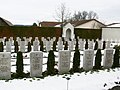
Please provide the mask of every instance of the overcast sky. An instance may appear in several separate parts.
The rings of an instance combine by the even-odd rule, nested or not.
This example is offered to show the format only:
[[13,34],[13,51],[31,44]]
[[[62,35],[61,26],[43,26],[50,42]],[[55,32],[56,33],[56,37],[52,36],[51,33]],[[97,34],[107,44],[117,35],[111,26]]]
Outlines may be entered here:
[[55,13],[55,9],[57,9],[60,5],[61,3],[65,3],[66,7],[71,11],[69,12],[79,11],[83,11],[83,10],[87,11],[91,11],[91,10],[97,13],[99,17],[99,20],[104,23],[119,22],[120,22],[120,1],[118,0],[1,0],[0,3],[0,17],[1,17],[10,21],[14,24],[33,24],[35,21],[37,24],[37,21],[51,21],[55,20],[54,17]]

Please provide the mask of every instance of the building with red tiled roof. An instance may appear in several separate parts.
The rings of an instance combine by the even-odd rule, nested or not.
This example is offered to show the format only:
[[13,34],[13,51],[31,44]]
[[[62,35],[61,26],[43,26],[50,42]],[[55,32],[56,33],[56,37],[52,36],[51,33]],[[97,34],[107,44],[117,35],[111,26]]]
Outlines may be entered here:
[[[74,27],[75,28],[84,28],[95,29],[99,29],[106,26],[106,25],[102,23],[95,19],[92,19],[88,20],[83,20],[70,22]],[[44,21],[40,23],[40,27],[60,27],[61,23],[62,22],[52,22]],[[65,26],[67,24],[66,22]]]
[[55,27],[56,25],[60,25],[62,23],[60,22],[54,22],[50,21],[52,22],[48,21],[44,21],[39,23],[40,25],[40,27]]

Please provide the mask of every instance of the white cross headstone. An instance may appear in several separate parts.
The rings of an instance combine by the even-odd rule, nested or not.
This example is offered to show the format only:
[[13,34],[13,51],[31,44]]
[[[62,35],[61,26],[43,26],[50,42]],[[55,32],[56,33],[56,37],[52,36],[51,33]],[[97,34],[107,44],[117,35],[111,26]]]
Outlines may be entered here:
[[38,77],[42,75],[42,71],[43,57],[43,52],[39,51],[33,51],[35,52],[31,52],[30,55],[30,76],[33,77]]
[[98,49],[102,49],[103,47],[102,48],[103,44],[102,46],[103,41],[99,40],[98,41]]
[[0,52],[0,78],[3,79],[10,79],[11,77],[11,53],[9,52]]
[[21,52],[25,52],[25,41],[20,41],[20,50]]
[[38,51],[39,49],[39,41],[37,40],[35,41],[33,41],[33,51]]
[[13,37],[10,37],[9,42],[10,40],[12,47],[14,44],[14,42]]
[[46,50],[48,53],[51,49],[51,41],[48,41],[47,39],[46,44]]
[[94,41],[90,41],[88,42],[89,44],[88,45],[89,49],[93,49]]
[[79,41],[79,49],[82,50],[84,49],[84,41],[80,40],[82,41]]
[[106,49],[110,49],[111,42],[110,41],[106,41]]
[[11,52],[11,42],[10,41],[6,41],[6,52]]
[[58,64],[58,68],[59,74],[68,73],[70,69],[70,58],[71,56],[70,51],[66,50],[63,51],[59,51],[58,59],[59,58]]
[[69,41],[68,43],[69,47],[69,50],[72,51],[74,46],[74,42],[73,41]]
[[108,68],[112,67],[113,61],[113,49],[105,49],[104,52],[104,57],[103,66],[104,68]]
[[83,56],[83,69],[87,71],[87,70],[91,70],[93,68],[93,64],[94,54],[94,50],[85,50]]
[[63,49],[63,43],[62,39],[59,39],[57,43],[58,45],[58,51]]

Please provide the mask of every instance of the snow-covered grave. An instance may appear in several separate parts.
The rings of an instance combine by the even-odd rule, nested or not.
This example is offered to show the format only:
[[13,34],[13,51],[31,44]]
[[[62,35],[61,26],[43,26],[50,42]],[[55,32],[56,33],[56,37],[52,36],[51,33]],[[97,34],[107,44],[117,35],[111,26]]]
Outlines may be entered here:
[[71,54],[70,56],[70,51],[66,50],[62,51],[59,51],[59,56],[58,60],[59,58],[58,63],[58,68],[59,74],[61,74],[68,73],[70,69],[70,60]]
[[[100,70],[96,72],[93,72],[92,70],[88,72],[76,73],[75,73],[72,75],[68,74],[62,75],[49,76],[44,78],[45,79],[37,78],[28,78],[18,79],[10,80],[7,82],[4,81],[6,80],[0,80],[0,89],[10,90],[8,89],[15,90],[27,89],[31,90],[35,89],[48,90],[68,90],[66,89],[71,90],[109,90],[107,89],[111,88],[116,85],[116,83],[117,82],[119,83],[120,81],[120,69],[118,68],[114,69],[110,69]],[[30,72],[30,53],[23,53],[24,61],[24,71],[25,73]],[[11,72],[16,72],[16,53],[11,53]],[[43,52],[43,66],[42,71],[44,72],[46,70],[47,66],[47,62],[48,52]],[[83,55],[84,51],[80,51],[80,67],[83,67]],[[71,51],[70,62],[70,68],[72,68],[72,64],[73,60],[74,51]],[[57,63],[59,59],[59,52],[54,52],[55,56],[55,60]],[[102,56],[102,66],[103,64],[104,56]],[[58,69],[58,64],[54,67]],[[70,79],[69,81],[65,78],[69,77]],[[4,46],[4,51],[7,51],[5,50],[6,46]],[[102,50],[102,54],[104,54],[104,50]],[[12,52],[14,47],[15,46],[12,46]],[[27,49],[27,46],[25,46],[25,49]],[[94,54],[96,54],[96,51],[94,51]],[[33,50],[33,45],[32,47],[32,52]],[[120,85],[120,84],[117,84],[117,85]],[[93,61],[94,62],[94,58]],[[94,65],[94,63],[92,64]]]
[[104,63],[103,64],[104,68],[108,68],[112,67],[113,61],[113,51],[115,50],[111,49],[105,49],[104,54]]
[[10,79],[11,77],[11,53],[9,52],[0,52],[0,78],[3,79]]
[[87,70],[91,70],[93,67],[93,62],[94,54],[94,50],[86,50],[84,51],[83,60],[83,69],[87,71]]
[[35,52],[31,52],[30,55],[30,76],[33,77],[40,77],[42,75],[42,71],[43,57],[43,52],[39,51],[33,51]]

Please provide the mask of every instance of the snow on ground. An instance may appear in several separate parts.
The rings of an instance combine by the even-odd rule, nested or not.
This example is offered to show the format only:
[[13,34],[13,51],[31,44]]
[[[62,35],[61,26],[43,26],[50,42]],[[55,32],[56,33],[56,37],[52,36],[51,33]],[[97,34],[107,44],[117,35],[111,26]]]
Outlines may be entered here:
[[[35,78],[30,78],[18,79],[10,80],[7,82],[4,80],[0,80],[0,89],[7,90],[37,90],[108,90],[108,88],[110,88],[116,85],[114,82],[120,82],[120,68],[115,68],[117,69],[103,70],[99,70],[99,72],[95,72],[91,71],[88,72],[76,73],[73,75],[69,75],[69,74],[66,76],[67,75],[62,75],[50,76],[43,78],[45,79]],[[29,53],[25,53],[23,54],[24,58],[24,64],[25,64],[24,68],[24,72],[30,72],[30,66]],[[45,71],[47,66],[46,65],[48,53],[44,52],[43,67],[43,71]],[[11,53],[12,58],[11,63],[11,65],[15,65],[16,61],[15,56],[17,55],[13,53],[12,55]],[[15,72],[16,71],[16,67],[14,66],[11,67],[11,72]],[[82,68],[83,60],[83,55],[81,55],[81,60],[80,65]],[[55,60],[58,61],[58,52],[56,52],[54,53],[56,57]],[[72,66],[72,60],[74,52],[71,52],[71,68]],[[69,82],[66,78],[69,77],[71,77],[70,78]],[[83,54],[83,51],[79,52],[82,54]],[[68,82],[68,86],[68,89],[67,88],[67,83]],[[104,51],[101,52],[104,53]],[[28,57],[25,57],[26,56]]]
[[[92,73],[91,71],[87,73],[84,72],[80,73],[74,73],[76,74],[69,76],[71,75],[66,75],[68,76],[63,75],[55,76],[50,76],[46,77],[43,79],[35,78],[35,80],[31,78],[23,79],[17,79],[11,80],[7,82],[6,82],[3,80],[0,81],[0,89],[7,90],[36,90],[40,89],[38,90],[67,90],[67,80],[64,78],[62,77],[66,76],[64,77],[68,77],[72,78],[68,81],[69,82],[68,85],[68,90],[107,90],[113,86],[115,86],[115,83],[114,82],[120,81],[120,70],[118,67],[116,70],[115,68],[113,72],[112,68],[108,73],[108,70],[103,71],[103,70],[98,71],[100,72],[94,72]],[[104,88],[104,86],[106,82],[107,85]]]

